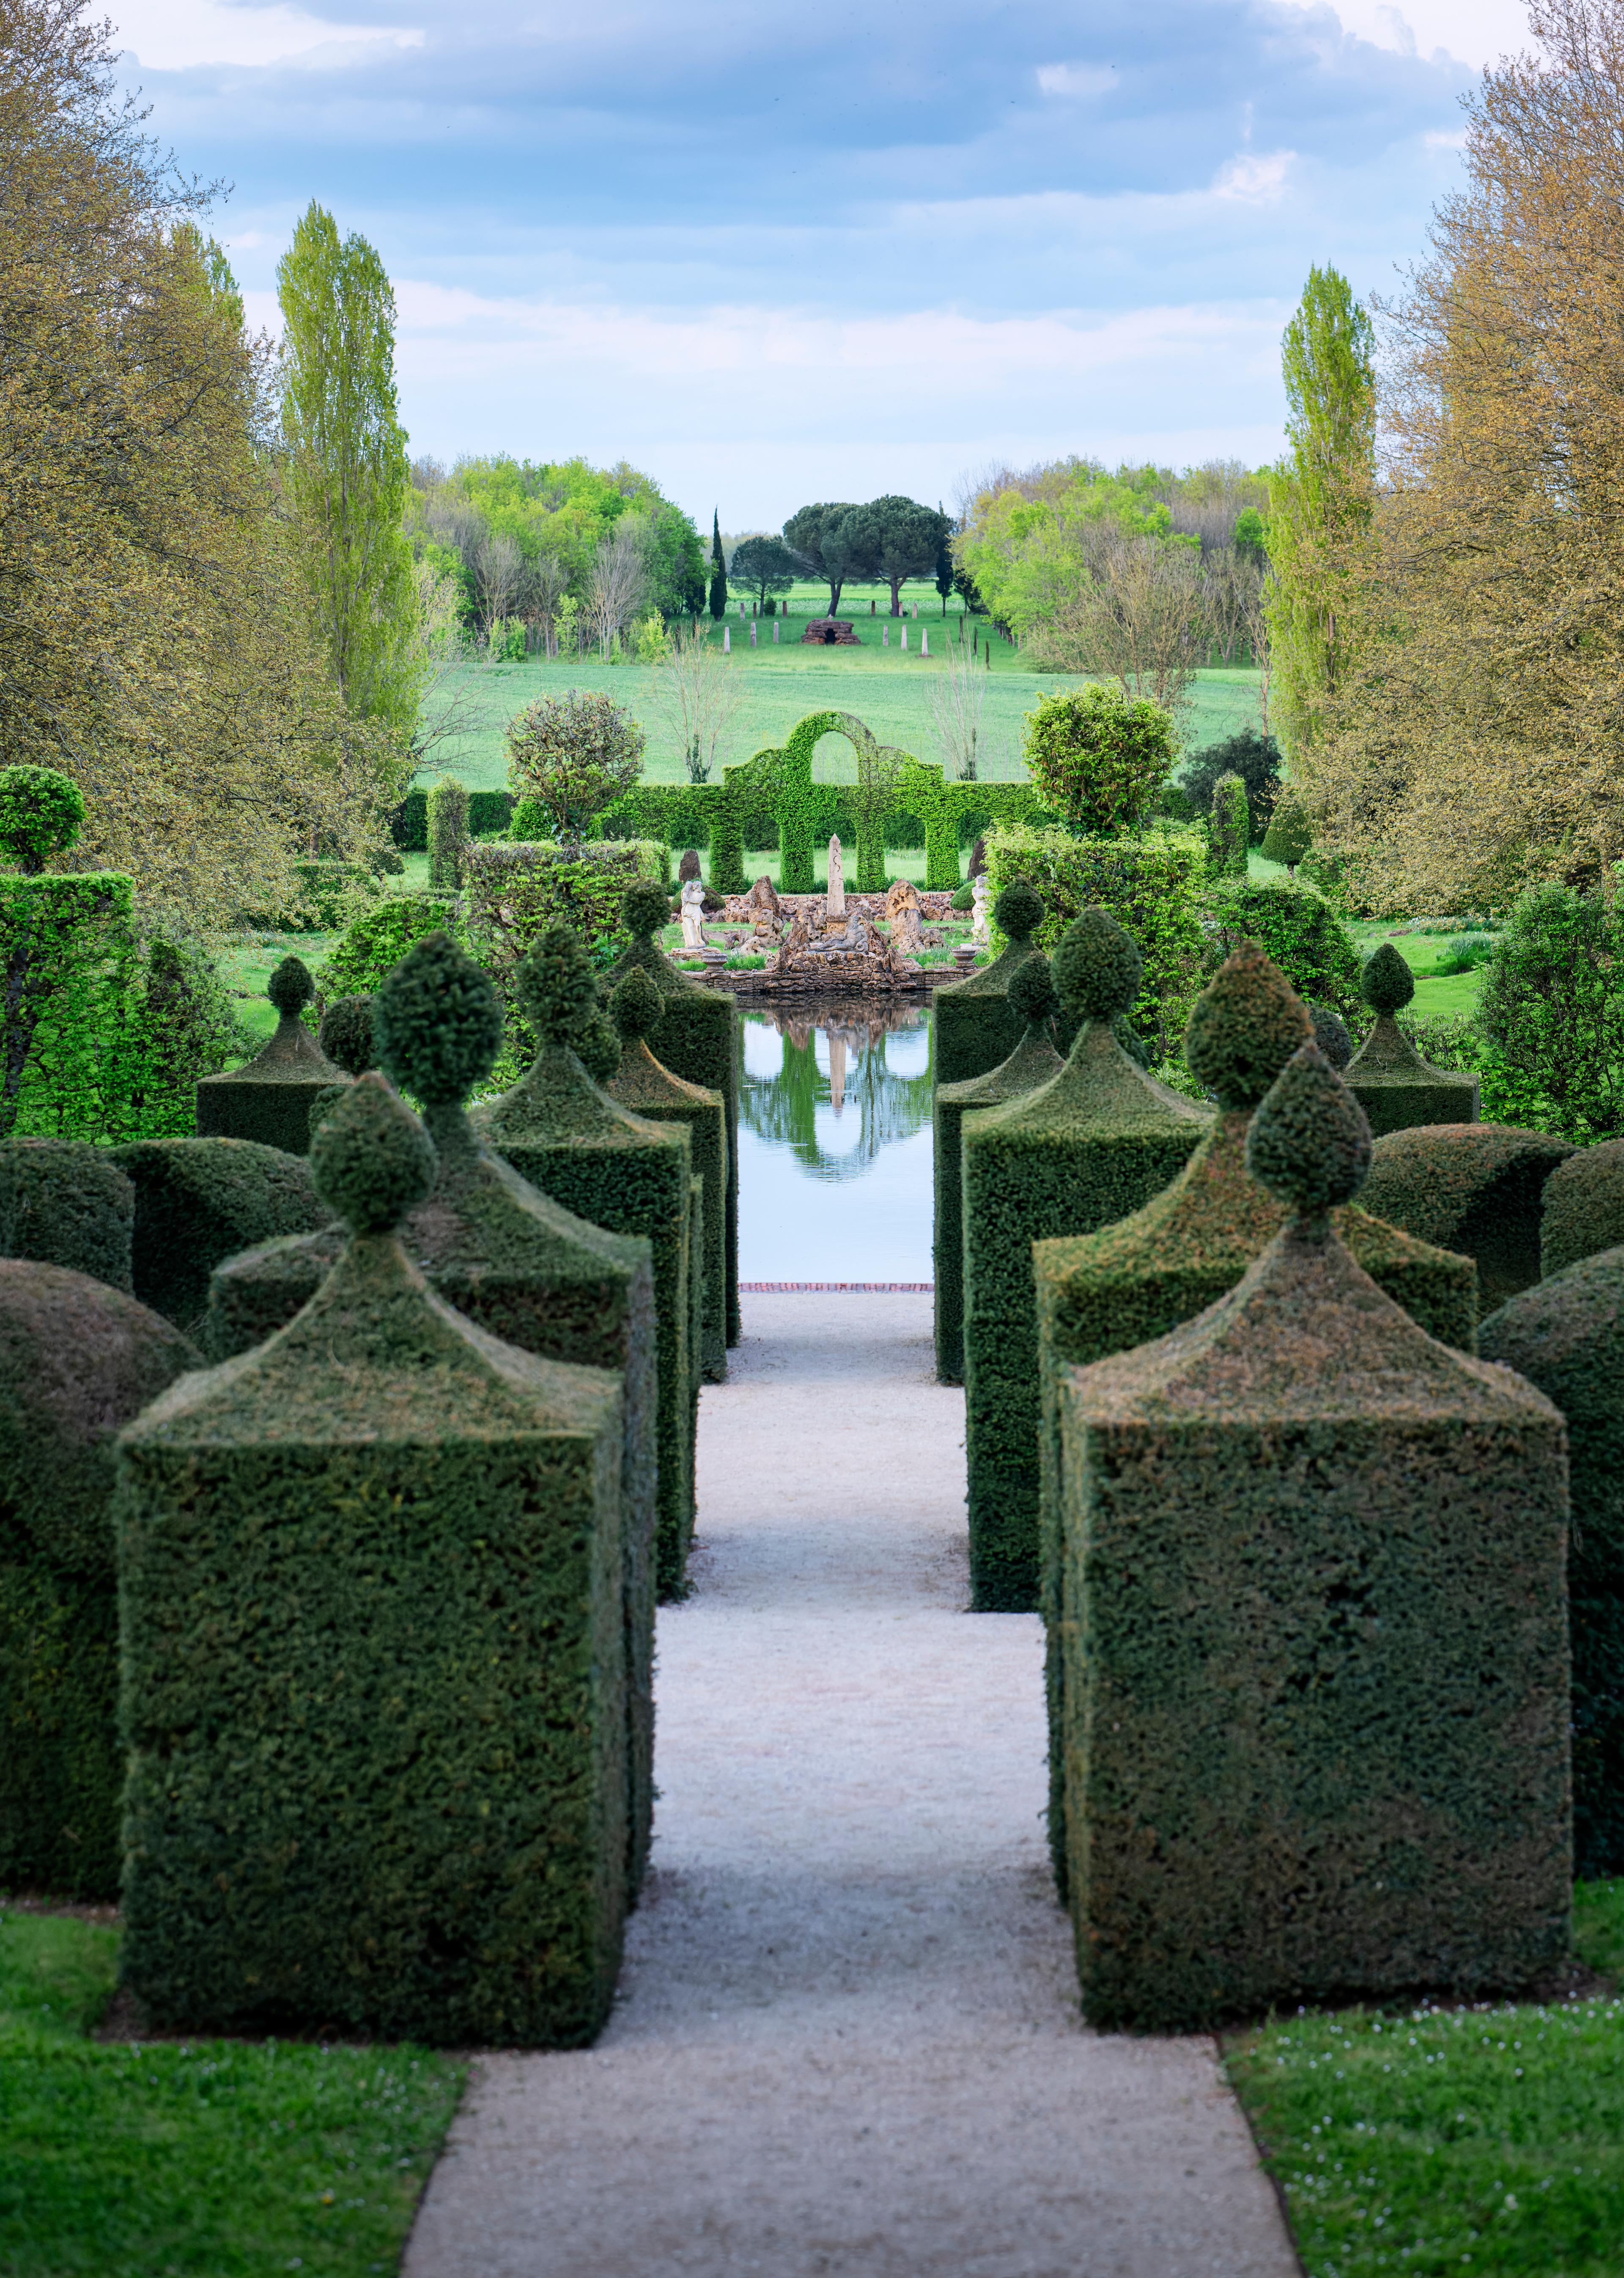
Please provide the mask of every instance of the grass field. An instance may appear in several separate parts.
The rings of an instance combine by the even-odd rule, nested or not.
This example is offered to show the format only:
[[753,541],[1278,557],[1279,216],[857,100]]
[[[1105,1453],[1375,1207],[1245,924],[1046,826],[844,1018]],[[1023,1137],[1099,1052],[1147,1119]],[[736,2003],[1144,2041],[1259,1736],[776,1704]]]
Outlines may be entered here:
[[[1050,689],[1078,684],[1065,677],[1035,672],[981,620],[967,619],[956,599],[944,621],[934,589],[919,595],[919,617],[906,619],[909,650],[899,647],[900,623],[868,614],[870,600],[889,606],[883,589],[848,589],[839,612],[855,622],[861,649],[800,645],[805,624],[827,605],[827,590],[801,587],[788,597],[789,616],[758,621],[758,647],[749,646],[749,621],[730,616],[731,663],[748,683],[721,755],[734,761],[776,742],[807,712],[826,708],[855,712],[883,743],[899,745],[924,761],[940,759],[927,700],[928,677],[942,664],[947,644],[971,625],[993,651],[983,719],[981,776],[987,781],[1022,779],[1023,715]],[[647,732],[645,780],[683,780],[680,738],[659,714],[656,668],[602,664],[593,658],[464,667],[453,684],[471,720],[469,732],[436,746],[432,770],[456,774],[471,790],[504,789],[507,779],[502,733],[509,719],[538,696],[571,686],[606,691],[634,713]],[[1182,728],[1186,750],[1193,750],[1257,721],[1256,679],[1251,670],[1219,670],[1200,674]],[[850,748],[835,738],[819,757],[835,781],[854,771]],[[932,654],[919,654],[919,636],[929,632]],[[882,628],[888,626],[890,646],[881,646]]]

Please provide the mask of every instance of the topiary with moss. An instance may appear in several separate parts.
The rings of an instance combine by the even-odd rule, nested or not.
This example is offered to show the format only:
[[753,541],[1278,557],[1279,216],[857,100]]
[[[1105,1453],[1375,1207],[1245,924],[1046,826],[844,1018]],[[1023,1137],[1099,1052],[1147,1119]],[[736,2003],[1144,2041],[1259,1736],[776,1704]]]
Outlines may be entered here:
[[119,1804],[125,1770],[117,1725],[118,1613],[112,1511],[117,1432],[198,1358],[186,1338],[130,1296],[83,1273],[35,1260],[0,1260],[0,1887],[44,1890],[65,1898],[116,1901],[119,1886]]
[[658,1580],[662,1597],[682,1594],[693,1520],[693,1454],[689,1338],[691,1143],[687,1130],[640,1119],[591,1081],[568,1041],[598,1013],[598,998],[586,953],[574,933],[561,925],[542,934],[517,969],[517,984],[539,1049],[530,1071],[513,1090],[477,1105],[470,1119],[480,1138],[499,1152],[516,1172],[576,1215],[614,1233],[645,1236],[652,1244],[658,1342]]
[[[407,1253],[435,1293],[486,1331],[538,1357],[620,1372],[624,1380],[622,1482],[632,1887],[645,1861],[652,1812],[653,1540],[655,1518],[656,1344],[650,1245],[589,1225],[523,1181],[472,1131],[464,1102],[493,1066],[501,1043],[501,1005],[490,977],[441,932],[417,942],[386,978],[377,995],[377,1043],[387,1074],[419,1101],[438,1158],[433,1192],[406,1215],[400,1235]],[[271,1242],[229,1260],[214,1273],[202,1341],[217,1361],[263,1342],[313,1297],[346,1245],[337,1228]]]
[[629,945],[604,977],[610,990],[636,966],[646,973],[660,992],[664,1010],[659,1027],[645,1038],[652,1053],[668,1072],[684,1081],[721,1094],[726,1111],[728,1156],[725,1239],[727,1266],[727,1342],[736,1343],[740,1332],[738,1290],[738,1128],[742,1028],[732,992],[697,985],[678,969],[658,944],[670,910],[660,888],[659,914],[650,881],[641,880],[627,893],[621,920],[631,937]]
[[628,1883],[621,1487],[623,1424],[618,1377],[538,1358],[488,1335],[433,1295],[402,1249],[397,1228],[435,1184],[435,1148],[382,1075],[366,1074],[321,1126],[310,1158],[319,1191],[352,1229],[346,1250],[310,1303],[263,1346],[179,1383],[123,1433],[119,1514],[126,1784],[124,1977],[158,2030],[338,2032],[454,2045],[579,2045],[607,2014],[619,1962]]
[[937,1085],[956,1084],[991,1072],[1006,1060],[1021,1039],[1023,1021],[1008,1005],[1007,990],[1018,968],[1035,952],[1033,936],[1042,921],[1045,906],[1034,890],[1022,879],[1004,887],[993,903],[992,919],[1007,944],[998,956],[962,980],[936,990],[932,1004],[934,1063]]
[[1051,970],[1065,1011],[1082,1022],[1064,1066],[1035,1089],[963,1115],[961,1135],[964,1253],[964,1341],[972,1586],[978,1610],[1018,1610],[1038,1602],[1041,1480],[1041,1374],[1032,1244],[1050,1237],[1087,1234],[1146,1203],[1181,1169],[1211,1122],[1209,1111],[1155,1080],[1122,1050],[1111,1025],[1135,1000],[1141,968],[1137,946],[1109,914],[1094,907],[1081,914],[1056,948]]
[[1416,1126],[1475,1123],[1479,1112],[1478,1080],[1473,1074],[1445,1072],[1427,1064],[1399,1028],[1393,1016],[1412,1001],[1415,987],[1408,964],[1391,942],[1382,944],[1362,967],[1361,993],[1376,1017],[1372,1032],[1347,1067],[1346,1080],[1363,1107],[1376,1137]]
[[1549,1135],[1475,1121],[1462,1124],[1422,1126],[1376,1136],[1365,1204],[1383,1219],[1433,1244],[1473,1258],[1478,1273],[1480,1315],[1485,1315],[1540,1278],[1543,1197],[1548,1180],[1575,1151],[1569,1143]]
[[377,1066],[373,1036],[373,994],[339,997],[326,1005],[320,1022],[318,1042],[321,1051],[343,1074],[355,1078]]
[[1541,1273],[1547,1278],[1587,1257],[1624,1243],[1624,1140],[1610,1140],[1580,1150],[1552,1171],[1543,1189],[1540,1240]]
[[133,1186],[104,1150],[83,1142],[27,1137],[0,1143],[0,1256],[32,1259],[79,1272],[127,1293],[132,1291],[132,1257],[135,1198]]
[[1057,1074],[1064,1062],[1053,1042],[1053,1028],[1061,1005],[1048,959],[1037,952],[1016,968],[1008,990],[1010,1005],[1025,1027],[1012,1053],[995,1069],[962,1082],[935,1086],[933,1102],[934,1194],[934,1312],[937,1376],[942,1382],[961,1383],[964,1376],[964,1241],[962,1193],[962,1123],[964,1113],[1002,1104]]
[[725,1235],[728,1157],[726,1106],[721,1093],[684,1082],[662,1066],[647,1042],[661,1027],[665,1002],[649,973],[635,966],[614,986],[609,1005],[620,1043],[619,1066],[605,1087],[620,1104],[651,1121],[684,1124],[690,1131],[695,1168],[703,1183],[702,1271],[697,1279],[701,1298],[700,1372],[705,1380],[719,1382],[726,1379],[727,1264]]
[[309,1110],[318,1093],[346,1078],[344,1070],[327,1059],[301,1016],[315,996],[315,984],[303,961],[291,955],[281,961],[271,975],[266,991],[279,1017],[276,1032],[254,1059],[225,1074],[202,1079],[197,1085],[197,1129],[200,1136],[229,1137],[276,1146],[294,1156],[309,1152]]
[[1253,1117],[1247,1161],[1290,1219],[1231,1292],[1165,1337],[1062,1374],[1063,1535],[1056,1622],[1064,1666],[1062,1752],[1070,1889],[1085,2015],[1099,2028],[1192,2032],[1290,2004],[1397,1999],[1426,1986],[1470,1999],[1529,1989],[1567,1955],[1571,1888],[1563,1585],[1567,1503],[1562,1424],[1550,1403],[1514,1374],[1439,1345],[1376,1287],[1334,1231],[1371,1155],[1363,1113],[1316,1045],[1300,1046]]

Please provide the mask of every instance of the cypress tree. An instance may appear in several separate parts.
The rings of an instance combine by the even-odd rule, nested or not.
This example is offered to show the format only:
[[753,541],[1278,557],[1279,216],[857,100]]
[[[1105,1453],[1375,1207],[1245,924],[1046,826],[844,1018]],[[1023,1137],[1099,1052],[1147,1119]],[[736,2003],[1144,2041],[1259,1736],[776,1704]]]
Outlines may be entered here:
[[709,592],[709,608],[713,620],[719,621],[726,615],[728,596],[727,568],[721,539],[718,510],[713,508],[713,529]]

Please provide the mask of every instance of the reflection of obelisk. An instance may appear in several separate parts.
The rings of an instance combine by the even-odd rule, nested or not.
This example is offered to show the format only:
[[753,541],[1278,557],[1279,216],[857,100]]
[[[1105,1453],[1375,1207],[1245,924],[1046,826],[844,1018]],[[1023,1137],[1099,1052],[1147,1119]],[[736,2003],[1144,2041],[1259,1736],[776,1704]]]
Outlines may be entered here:
[[842,1108],[846,1063],[846,1046],[843,1036],[831,1028],[828,1032],[829,1077],[831,1103],[835,1112],[838,1117]]
[[831,917],[844,916],[846,913],[844,895],[841,843],[837,835],[829,841],[827,858],[827,890],[825,913]]

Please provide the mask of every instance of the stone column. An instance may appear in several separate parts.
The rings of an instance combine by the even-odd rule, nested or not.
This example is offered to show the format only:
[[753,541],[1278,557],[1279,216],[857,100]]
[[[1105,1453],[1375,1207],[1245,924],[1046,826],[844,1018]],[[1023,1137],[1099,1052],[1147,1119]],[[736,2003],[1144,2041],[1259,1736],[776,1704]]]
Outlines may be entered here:
[[830,837],[827,856],[827,886],[825,913],[830,917],[843,916],[846,909],[843,884],[842,851],[838,835]]

